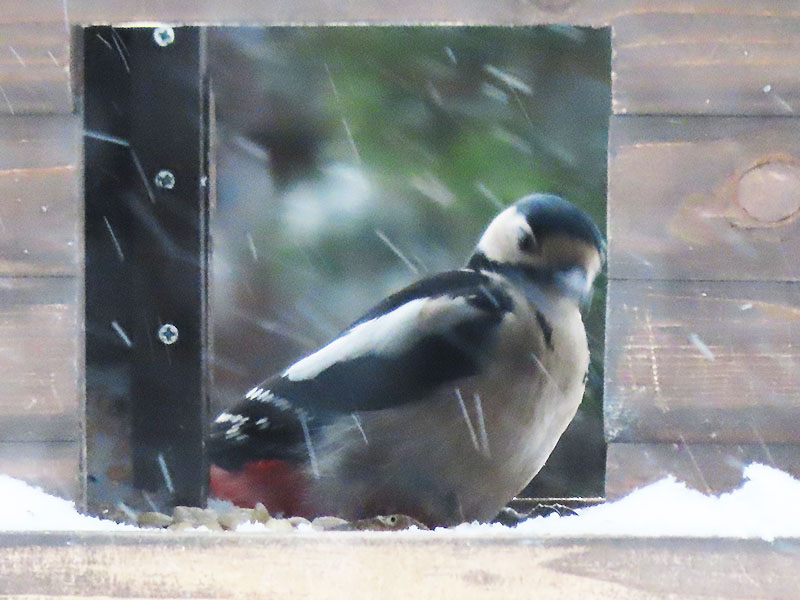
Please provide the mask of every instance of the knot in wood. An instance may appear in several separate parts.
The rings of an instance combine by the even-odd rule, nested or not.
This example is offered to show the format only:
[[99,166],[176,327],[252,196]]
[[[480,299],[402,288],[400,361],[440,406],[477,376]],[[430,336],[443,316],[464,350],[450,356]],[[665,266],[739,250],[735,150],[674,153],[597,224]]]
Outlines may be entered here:
[[800,211],[800,165],[794,161],[781,158],[760,162],[743,173],[737,182],[734,199],[748,216],[764,226],[783,224],[793,219]]

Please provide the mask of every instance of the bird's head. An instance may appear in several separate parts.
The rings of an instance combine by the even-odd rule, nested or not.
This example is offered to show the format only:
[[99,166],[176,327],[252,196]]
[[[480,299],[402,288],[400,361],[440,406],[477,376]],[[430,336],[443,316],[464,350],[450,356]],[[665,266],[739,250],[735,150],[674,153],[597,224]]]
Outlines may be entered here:
[[605,243],[599,230],[584,211],[558,196],[545,194],[532,194],[519,200],[499,214],[490,224],[480,239],[469,266],[525,274],[536,280],[554,283],[568,296],[581,300],[589,296],[595,278],[602,268],[605,260]]

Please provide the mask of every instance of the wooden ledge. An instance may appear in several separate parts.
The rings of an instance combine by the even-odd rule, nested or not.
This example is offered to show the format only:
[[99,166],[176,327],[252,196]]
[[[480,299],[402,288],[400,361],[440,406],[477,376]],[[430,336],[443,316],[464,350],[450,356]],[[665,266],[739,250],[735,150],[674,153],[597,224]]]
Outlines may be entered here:
[[717,539],[651,538],[544,539],[515,536],[400,535],[357,532],[314,534],[264,534],[171,533],[155,532],[0,533],[0,592],[4,597],[102,598],[292,598],[332,597],[355,599],[493,598],[582,599],[647,599],[671,596],[687,599],[770,598],[795,598],[800,570],[800,539],[774,541]]

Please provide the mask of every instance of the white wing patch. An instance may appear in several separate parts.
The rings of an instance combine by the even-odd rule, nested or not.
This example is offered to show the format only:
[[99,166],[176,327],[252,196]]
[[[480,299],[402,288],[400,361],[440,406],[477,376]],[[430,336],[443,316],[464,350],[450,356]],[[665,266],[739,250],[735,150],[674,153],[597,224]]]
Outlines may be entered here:
[[411,346],[424,335],[444,330],[470,317],[475,311],[467,304],[465,298],[444,296],[435,298],[420,298],[409,301],[390,312],[355,326],[316,352],[302,359],[284,371],[283,376],[292,381],[299,381],[311,379],[338,362],[354,359],[368,354],[389,355],[400,353]]
[[281,410],[288,410],[291,408],[291,404],[285,399],[275,395],[270,390],[266,390],[259,386],[256,386],[247,392],[244,399],[268,403],[273,405]]
[[248,417],[238,414],[233,414],[226,412],[222,412],[215,420],[215,422],[220,424],[225,423],[231,424],[225,432],[225,438],[229,440],[242,441],[248,437],[241,432],[242,426],[250,420]]
[[255,399],[264,393],[268,393],[258,385],[247,392],[244,399],[251,400]]
[[248,420],[248,417],[241,415],[237,414],[233,414],[226,412],[222,412],[215,420],[216,423],[223,423],[230,422],[233,426],[240,425]]

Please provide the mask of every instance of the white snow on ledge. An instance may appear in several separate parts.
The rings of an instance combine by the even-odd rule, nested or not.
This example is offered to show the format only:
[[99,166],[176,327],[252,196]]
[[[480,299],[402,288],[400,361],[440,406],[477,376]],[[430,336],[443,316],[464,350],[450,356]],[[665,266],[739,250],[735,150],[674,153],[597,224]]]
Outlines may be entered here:
[[73,502],[48,494],[19,480],[0,473],[0,531],[42,531],[137,530],[135,526],[121,524],[77,513]]
[[[555,515],[528,520],[514,528],[513,532],[534,537],[698,537],[759,538],[770,541],[777,538],[800,537],[800,512],[796,507],[800,506],[800,481],[778,469],[755,463],[743,468],[744,481],[741,487],[719,496],[710,496],[688,487],[671,476],[633,492],[617,501],[577,510],[578,515],[562,517]],[[497,525],[477,525],[466,524],[456,527],[455,531],[487,533],[509,531]]]
[[[526,521],[514,528],[493,524],[464,524],[451,529],[440,528],[431,533],[415,530],[396,533],[392,535],[434,536],[443,534],[453,536],[591,537],[709,537],[774,539],[785,537],[800,537],[800,481],[779,470],[759,464],[751,464],[744,469],[744,481],[741,487],[718,497],[703,494],[670,477],[635,491],[618,501],[579,510],[578,515],[560,517],[556,514]],[[137,528],[79,514],[71,502],[49,495],[20,481],[0,474],[0,531],[133,530]],[[253,533],[265,528],[256,524],[247,524],[246,530]],[[303,528],[294,535],[310,535],[310,528]],[[387,535],[377,532],[370,535]]]

